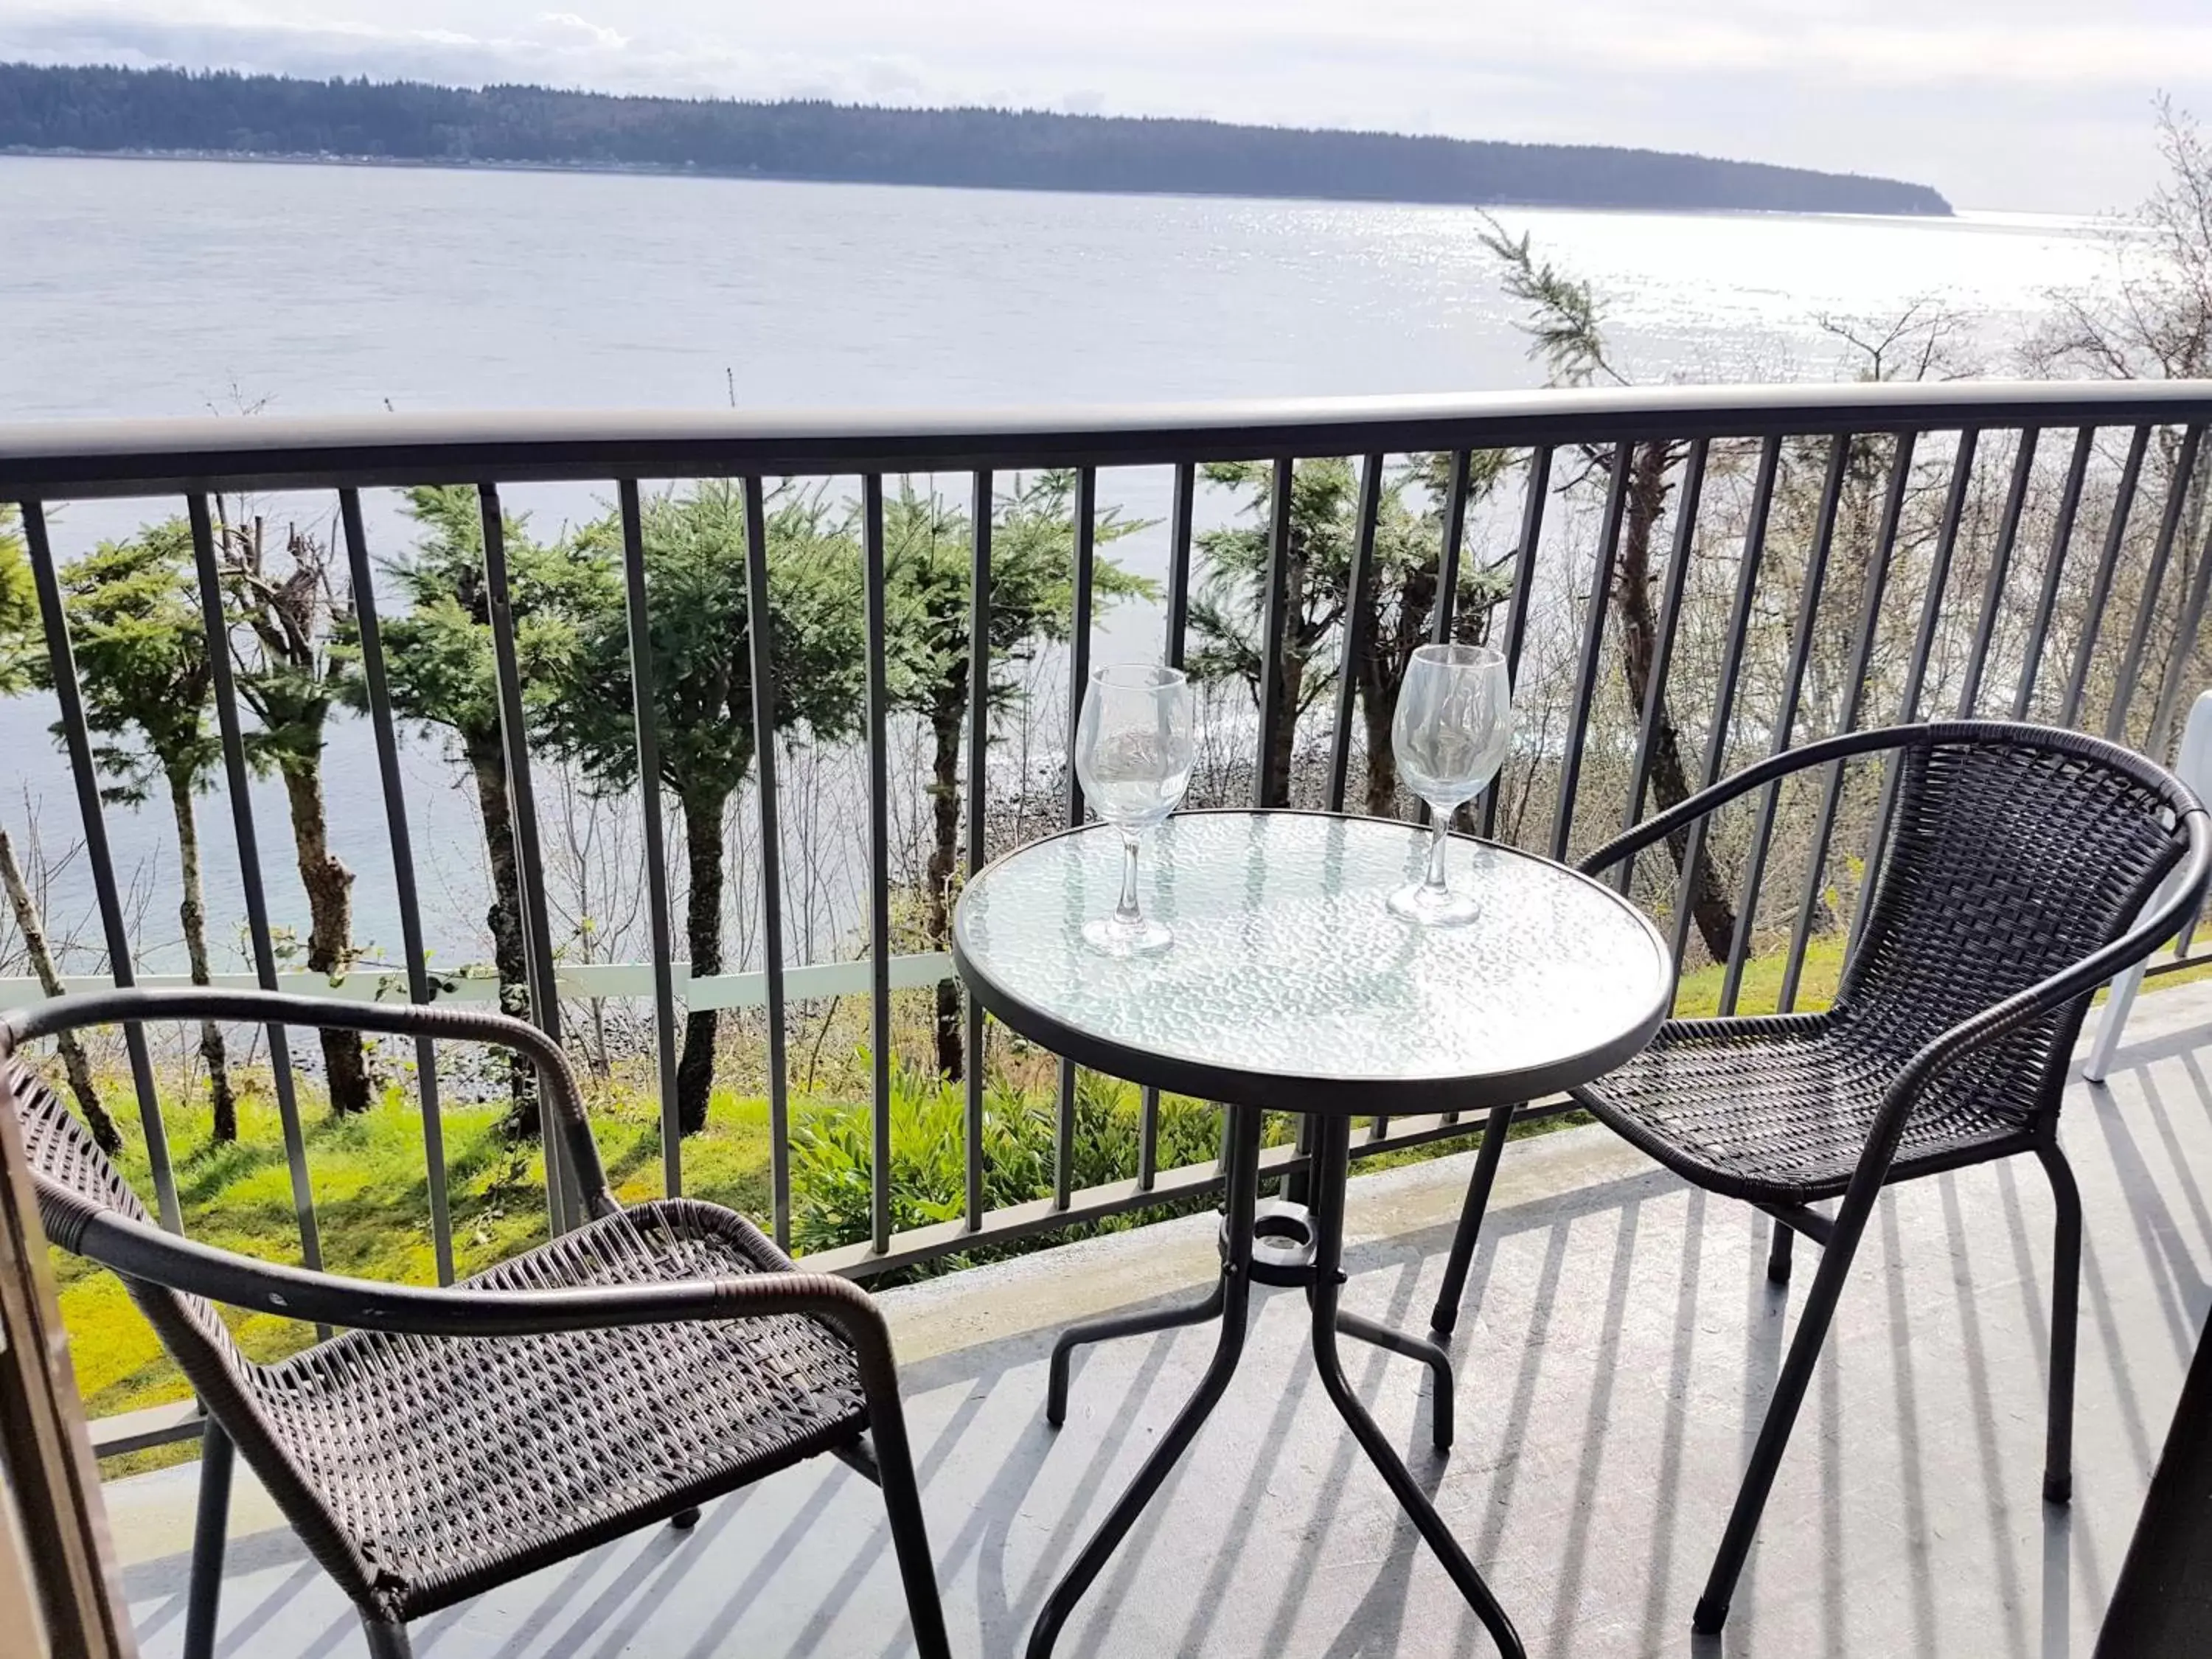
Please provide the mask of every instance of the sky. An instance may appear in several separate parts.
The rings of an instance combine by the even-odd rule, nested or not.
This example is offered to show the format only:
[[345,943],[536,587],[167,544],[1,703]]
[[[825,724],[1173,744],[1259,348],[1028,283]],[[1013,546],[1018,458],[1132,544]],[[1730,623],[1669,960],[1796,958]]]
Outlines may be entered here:
[[507,79],[621,92],[921,104],[976,103],[1112,114],[1168,114],[1299,125],[1358,127],[1521,141],[1624,144],[1899,177],[1932,185],[1965,209],[2093,214],[2130,207],[2156,182],[2151,104],[2161,92],[2212,121],[2212,0],[568,0],[574,10],[508,0],[5,0],[0,6],[0,60],[155,64],[474,83]]

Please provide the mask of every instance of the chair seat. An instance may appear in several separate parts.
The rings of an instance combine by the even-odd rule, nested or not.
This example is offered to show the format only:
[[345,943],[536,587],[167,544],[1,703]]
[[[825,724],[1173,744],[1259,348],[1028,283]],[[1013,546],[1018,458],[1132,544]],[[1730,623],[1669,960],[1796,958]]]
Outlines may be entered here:
[[[867,1426],[858,1366],[846,1339],[826,1322],[788,1315],[523,1337],[432,1338],[356,1331],[246,1378],[281,1444],[375,1575],[378,1594],[396,1617],[410,1618],[689,1507],[820,1451],[854,1441]],[[787,1268],[790,1263],[749,1221],[714,1206],[672,1200],[594,1223],[465,1282],[472,1286],[519,1291],[734,1276]]]
[[[1755,1018],[1669,1021],[1644,1051],[1620,1068],[1572,1093],[1600,1119],[1657,1160],[1702,1188],[1756,1203],[1796,1204],[1840,1195],[1857,1166],[1885,1091],[1911,1052],[1847,1015],[1816,1014]],[[2016,1097],[2002,1073],[1970,1066],[1952,1076],[1939,1073],[1921,1092],[1888,1176],[1893,1182],[2028,1149],[2030,1098]]]

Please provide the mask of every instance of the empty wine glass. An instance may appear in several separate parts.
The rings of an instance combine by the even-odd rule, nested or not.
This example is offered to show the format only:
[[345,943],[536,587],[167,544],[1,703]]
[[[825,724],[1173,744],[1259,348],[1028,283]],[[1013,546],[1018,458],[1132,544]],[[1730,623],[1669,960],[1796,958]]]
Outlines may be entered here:
[[1474,919],[1480,908],[1472,896],[1451,890],[1445,877],[1449,823],[1457,807],[1477,794],[1496,775],[1509,750],[1511,731],[1510,687],[1504,653],[1487,646],[1429,643],[1417,648],[1405,674],[1393,720],[1393,744],[1401,776],[1410,791],[1429,805],[1432,832],[1425,879],[1394,892],[1388,902],[1392,911],[1425,925],[1462,925]]
[[1168,927],[1141,914],[1137,894],[1138,848],[1141,833],[1165,820],[1188,788],[1194,753],[1191,697],[1186,677],[1181,670],[1147,665],[1116,665],[1097,669],[1091,673],[1078,723],[1075,764],[1085,795],[1099,818],[1119,828],[1124,845],[1120,900],[1112,915],[1091,920],[1082,929],[1085,942],[1105,955],[1124,957],[1158,951],[1172,942]]

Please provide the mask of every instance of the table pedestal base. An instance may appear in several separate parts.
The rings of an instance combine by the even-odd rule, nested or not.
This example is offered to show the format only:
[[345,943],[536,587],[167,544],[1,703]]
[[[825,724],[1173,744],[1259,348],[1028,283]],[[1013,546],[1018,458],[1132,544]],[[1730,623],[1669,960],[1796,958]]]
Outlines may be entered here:
[[1121,1498],[1047,1598],[1027,1644],[1028,1659],[1046,1659],[1068,1618],[1218,1403],[1242,1356],[1254,1282],[1304,1284],[1312,1314],[1312,1351],[1325,1391],[1396,1498],[1508,1659],[1524,1659],[1524,1650],[1509,1619],[1346,1379],[1337,1348],[1340,1335],[1353,1336],[1426,1364],[1435,1377],[1431,1433],[1438,1452],[1449,1450],[1454,1430],[1451,1362],[1440,1346],[1345,1310],[1339,1306],[1344,1200],[1349,1166],[1349,1119],[1316,1117],[1315,1211],[1302,1217],[1311,1233],[1311,1265],[1296,1267],[1301,1213],[1291,1206],[1270,1206],[1265,1260],[1255,1263],[1255,1245],[1261,1114],[1256,1108],[1231,1106],[1224,1150],[1226,1195],[1221,1277],[1209,1294],[1195,1304],[1095,1322],[1064,1331],[1054,1345],[1049,1368],[1046,1417],[1056,1427],[1065,1421],[1071,1354],[1078,1346],[1220,1319],[1217,1348],[1201,1381]]

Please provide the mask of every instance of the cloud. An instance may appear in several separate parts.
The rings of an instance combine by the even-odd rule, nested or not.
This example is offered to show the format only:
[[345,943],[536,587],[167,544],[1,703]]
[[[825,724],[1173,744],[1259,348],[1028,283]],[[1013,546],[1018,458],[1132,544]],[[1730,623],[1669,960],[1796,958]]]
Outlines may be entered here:
[[596,46],[618,51],[629,45],[629,38],[613,28],[594,24],[574,12],[540,13],[536,21],[557,31],[574,31],[582,34]]

